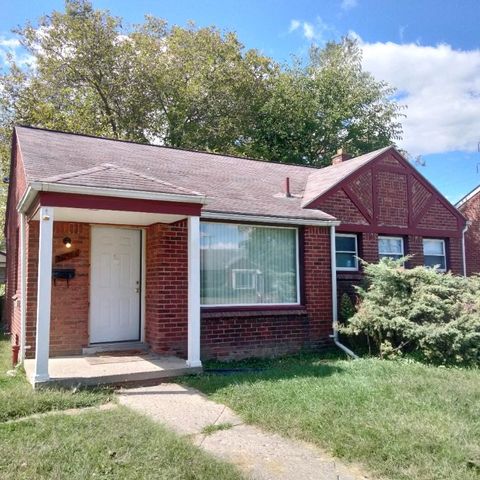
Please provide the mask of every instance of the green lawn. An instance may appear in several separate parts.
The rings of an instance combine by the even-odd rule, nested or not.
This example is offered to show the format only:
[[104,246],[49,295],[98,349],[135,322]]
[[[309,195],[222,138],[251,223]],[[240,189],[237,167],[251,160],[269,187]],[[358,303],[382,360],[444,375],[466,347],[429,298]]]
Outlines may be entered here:
[[21,368],[15,377],[8,376],[7,372],[11,368],[11,353],[10,340],[5,336],[0,336],[0,423],[12,419],[36,413],[41,413],[53,410],[62,410],[70,408],[77,408],[96,405],[107,402],[113,397],[112,390],[106,389],[83,390],[75,392],[71,390],[45,389],[34,391],[26,379]]
[[24,420],[8,424],[0,424],[0,479],[20,480],[45,479],[51,480],[110,479],[134,480],[139,479],[219,480],[240,479],[240,474],[230,465],[217,461],[194,446],[146,418],[122,407],[102,412],[90,412],[72,416],[60,414],[33,420]]
[[[43,479],[47,480],[106,479],[193,479],[197,480],[240,479],[241,475],[230,465],[218,461],[159,425],[121,406],[109,411],[88,411],[72,415],[57,413],[53,415],[27,419],[19,418],[36,413],[98,405],[113,399],[113,391],[105,389],[74,391],[53,389],[34,391],[26,380],[22,371],[15,377],[6,376],[6,372],[10,367],[10,342],[5,336],[0,341],[0,479],[22,480]],[[5,422],[15,418],[16,422]]]
[[[283,435],[310,441],[330,450],[334,455],[351,461],[362,462],[372,473],[394,480],[471,480],[480,478],[480,370],[472,370],[439,368],[406,361],[398,362],[369,359],[354,361],[334,359],[322,359],[312,354],[275,360],[224,364],[223,369],[248,366],[265,367],[264,371],[228,375],[206,374],[184,379],[186,383],[203,391],[213,399],[227,404],[247,421]],[[207,366],[223,367],[219,363]]]

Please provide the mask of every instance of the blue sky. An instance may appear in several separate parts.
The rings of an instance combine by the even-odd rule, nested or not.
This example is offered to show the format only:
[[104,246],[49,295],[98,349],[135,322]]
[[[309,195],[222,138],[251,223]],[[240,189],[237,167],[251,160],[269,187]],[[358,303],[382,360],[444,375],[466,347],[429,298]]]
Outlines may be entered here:
[[[236,31],[241,41],[249,48],[256,48],[282,62],[289,62],[292,55],[304,56],[312,42],[319,44],[349,34],[357,36],[364,50],[364,66],[378,78],[387,81],[399,90],[402,100],[406,105],[404,125],[404,140],[399,144],[413,155],[421,155],[427,165],[419,170],[453,202],[480,184],[480,154],[477,150],[480,132],[480,0],[298,0],[294,1],[280,0],[134,0],[94,0],[95,8],[109,8],[112,13],[124,18],[126,25],[142,21],[144,14],[150,13],[166,19],[169,23],[184,25],[189,19],[201,26],[213,24],[221,28]],[[22,52],[16,45],[10,30],[54,9],[63,9],[63,1],[51,0],[0,0],[0,64],[3,51],[12,51],[21,59]]]

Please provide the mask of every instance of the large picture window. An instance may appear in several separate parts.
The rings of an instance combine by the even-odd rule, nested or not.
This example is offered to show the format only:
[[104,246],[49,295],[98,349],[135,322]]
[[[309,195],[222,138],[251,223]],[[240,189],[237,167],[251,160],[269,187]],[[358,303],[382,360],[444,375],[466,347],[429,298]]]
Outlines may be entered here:
[[396,260],[401,259],[404,255],[404,245],[402,237],[395,237],[379,236],[378,240],[379,258],[390,258]]
[[440,271],[446,271],[446,262],[445,241],[442,239],[423,239],[424,265],[428,267],[436,267]]
[[336,266],[338,271],[354,271],[358,270],[358,260],[357,237],[355,234],[336,234],[335,242],[336,244]]
[[201,304],[207,306],[277,304],[299,304],[298,247],[298,232],[297,228],[256,226],[243,224],[227,224],[212,222],[201,222]]

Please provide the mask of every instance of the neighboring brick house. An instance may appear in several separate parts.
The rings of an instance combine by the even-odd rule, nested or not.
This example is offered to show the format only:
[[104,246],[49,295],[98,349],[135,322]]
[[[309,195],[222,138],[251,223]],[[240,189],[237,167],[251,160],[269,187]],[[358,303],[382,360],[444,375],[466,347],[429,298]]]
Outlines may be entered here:
[[[460,274],[462,217],[392,146],[348,161],[340,155],[332,166],[321,169],[147,145],[18,126],[13,134],[11,174],[7,210],[7,312],[13,339],[21,344],[22,358],[35,357],[35,382],[47,381],[49,357],[80,354],[94,344],[122,348],[123,342],[147,344],[153,352],[186,358],[188,367],[201,367],[201,358],[234,358],[283,354],[328,345],[335,339],[337,259],[341,270],[337,276],[343,287],[359,280],[361,273],[354,269],[357,255],[373,262],[378,258],[378,235],[403,238],[404,253],[416,253],[412,263],[424,264],[422,239],[432,239],[428,259]],[[399,244],[393,237],[382,240],[383,254],[396,255]],[[338,253],[334,255],[336,227],[342,236],[337,236]],[[445,254],[435,256],[441,243]]]
[[465,225],[465,218],[396,150],[390,147],[352,159],[340,151],[332,160],[332,165],[322,169],[310,176],[302,204],[309,208],[317,208],[337,218],[342,223],[337,228],[337,271],[338,297],[344,292],[352,294],[354,285],[358,285],[362,279],[362,268],[356,256],[368,262],[377,262],[380,257],[385,256],[396,258],[406,255],[412,256],[408,266],[426,265],[430,266],[437,265],[442,270],[459,274],[463,273],[462,233]]
[[468,221],[468,228],[465,234],[466,275],[480,274],[480,186],[473,190],[460,200],[456,205],[458,209]]

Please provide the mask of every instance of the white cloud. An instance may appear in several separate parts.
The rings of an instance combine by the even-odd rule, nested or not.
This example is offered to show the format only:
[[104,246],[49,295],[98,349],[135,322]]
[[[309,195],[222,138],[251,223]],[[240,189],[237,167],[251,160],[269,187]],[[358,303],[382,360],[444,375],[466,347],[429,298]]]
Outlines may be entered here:
[[21,45],[20,41],[16,38],[7,38],[3,36],[0,36],[0,67],[7,64],[8,55],[9,57],[10,55],[13,59],[20,67],[31,66],[34,64],[34,57],[26,52]]
[[342,0],[341,5],[342,10],[349,10],[356,7],[358,4],[358,0]]
[[304,22],[303,25],[303,33],[306,39],[307,38],[309,40],[313,40],[317,35],[315,31],[314,27],[311,23],[307,22]]
[[331,38],[336,36],[336,31],[334,27],[324,22],[321,17],[317,17],[314,23],[306,21],[301,21],[293,18],[290,23],[289,32],[290,33],[300,30],[304,38],[311,42],[315,42],[320,44],[324,43]]
[[472,151],[477,148],[477,144],[480,138],[480,50],[471,50],[467,51],[455,50],[450,45],[424,46],[415,44],[379,43],[362,43],[365,69],[369,71],[378,79],[384,80],[399,90],[400,102],[409,106],[405,112],[408,117],[403,120],[404,134],[401,146],[414,155],[445,152],[459,150]]
[[299,20],[293,19],[292,19],[290,23],[289,32],[290,33],[294,32],[296,30],[301,26],[301,22]]
[[13,38],[5,38],[1,37],[0,40],[0,46],[1,48],[10,49],[15,49],[19,47],[21,42],[17,39]]

